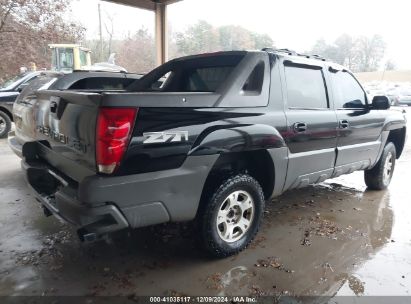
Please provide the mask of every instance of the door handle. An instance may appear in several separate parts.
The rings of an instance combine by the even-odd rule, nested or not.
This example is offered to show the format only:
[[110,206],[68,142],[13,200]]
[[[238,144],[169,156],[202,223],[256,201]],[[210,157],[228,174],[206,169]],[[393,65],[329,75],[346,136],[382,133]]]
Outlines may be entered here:
[[349,128],[350,124],[349,126],[349,121],[347,120],[341,120],[340,119],[339,124],[340,129],[345,129]]
[[304,123],[296,122],[298,123],[294,123],[293,128],[294,132],[299,133],[306,132],[307,130],[307,125],[308,124]]

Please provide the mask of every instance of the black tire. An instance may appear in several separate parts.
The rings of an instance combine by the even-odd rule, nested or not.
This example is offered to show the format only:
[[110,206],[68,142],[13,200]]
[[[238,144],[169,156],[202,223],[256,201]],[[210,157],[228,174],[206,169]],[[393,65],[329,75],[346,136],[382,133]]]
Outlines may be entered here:
[[[378,162],[372,169],[364,171],[364,176],[365,182],[367,186],[370,190],[382,190],[386,189],[389,185],[395,168],[396,154],[396,149],[393,143],[389,142],[385,147],[381,156]],[[387,158],[391,158],[391,163],[392,165],[389,174],[385,174],[386,170],[385,166],[387,161]]]
[[[257,233],[260,226],[265,204],[264,195],[261,187],[255,179],[245,174],[241,174],[227,179],[216,189],[205,195],[197,218],[197,222],[201,239],[200,240],[202,245],[209,254],[215,257],[221,258],[230,256],[238,253],[247,247]],[[252,199],[254,211],[240,211],[244,209],[238,209],[235,216],[240,220],[245,214],[250,217],[250,224],[242,234],[241,229],[237,228],[236,234],[240,237],[238,240],[228,242],[221,237],[218,230],[222,227],[217,225],[217,217],[224,204],[227,204],[228,196],[234,195],[237,191],[241,191],[237,197],[241,200],[240,196],[247,197],[247,194]],[[225,221],[219,225],[227,225]],[[237,224],[227,224],[231,227]],[[229,211],[227,214],[227,222],[228,218]],[[234,233],[236,228],[232,229]],[[235,201],[238,203],[238,199]]]
[[5,138],[10,130],[11,130],[11,124],[12,126],[11,120],[7,113],[0,111],[0,138]]

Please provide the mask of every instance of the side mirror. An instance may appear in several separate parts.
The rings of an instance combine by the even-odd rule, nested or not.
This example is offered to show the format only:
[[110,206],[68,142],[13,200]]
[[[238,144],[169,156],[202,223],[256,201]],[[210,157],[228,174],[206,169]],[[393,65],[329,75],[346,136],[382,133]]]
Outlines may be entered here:
[[385,110],[390,108],[390,102],[387,96],[374,96],[372,102],[372,109],[377,110]]

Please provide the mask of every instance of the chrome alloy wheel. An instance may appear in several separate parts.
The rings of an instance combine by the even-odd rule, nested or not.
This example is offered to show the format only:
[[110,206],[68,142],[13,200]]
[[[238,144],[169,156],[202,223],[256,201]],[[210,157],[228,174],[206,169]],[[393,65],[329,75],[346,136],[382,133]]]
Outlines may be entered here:
[[389,152],[385,160],[383,174],[383,181],[385,185],[388,185],[390,181],[392,175],[393,165],[393,154],[390,152]]
[[237,241],[248,231],[252,224],[254,217],[255,205],[251,195],[245,191],[236,191],[228,195],[221,205],[217,214],[216,223],[218,234],[223,241],[230,243]]

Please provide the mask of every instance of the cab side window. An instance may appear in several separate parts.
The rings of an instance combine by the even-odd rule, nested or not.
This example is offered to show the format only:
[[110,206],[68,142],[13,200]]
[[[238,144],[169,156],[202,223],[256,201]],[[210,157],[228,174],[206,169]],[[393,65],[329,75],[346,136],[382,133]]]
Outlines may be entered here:
[[314,67],[310,68],[297,66],[291,66],[285,65],[285,72],[287,88],[287,96],[288,108],[311,109],[325,109],[329,108],[326,88],[322,70],[320,67]]
[[32,81],[38,78],[38,76],[35,76],[31,78],[19,85],[16,89],[19,93],[20,92],[24,89],[29,86]]
[[365,93],[359,84],[351,74],[347,72],[343,71],[338,71],[336,72],[332,72],[330,73],[332,81],[336,109],[362,109],[366,107],[366,97]]

